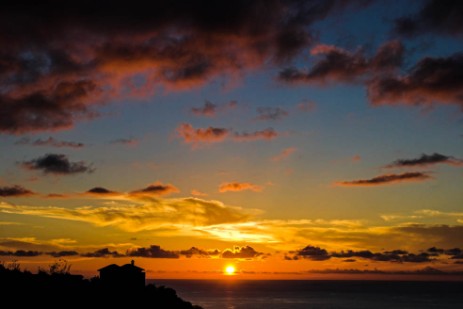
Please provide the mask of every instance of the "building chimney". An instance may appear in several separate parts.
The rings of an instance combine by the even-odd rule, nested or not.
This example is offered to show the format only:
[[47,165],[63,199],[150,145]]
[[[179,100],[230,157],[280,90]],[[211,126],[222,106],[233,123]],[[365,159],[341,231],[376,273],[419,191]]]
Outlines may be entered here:
[[133,267],[135,263],[134,260],[131,260],[131,264]]

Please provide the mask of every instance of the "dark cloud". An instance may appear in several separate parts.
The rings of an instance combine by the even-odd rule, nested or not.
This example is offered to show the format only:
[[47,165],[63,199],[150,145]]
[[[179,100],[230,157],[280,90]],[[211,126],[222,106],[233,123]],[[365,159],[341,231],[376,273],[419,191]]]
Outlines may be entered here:
[[[75,120],[86,118],[87,119],[93,118],[96,114],[90,111],[86,105],[85,101],[98,97],[98,86],[92,81],[79,80],[81,81],[64,81],[59,83],[55,86],[47,86],[47,89],[31,91],[21,90],[19,94],[14,93],[6,94],[0,94],[0,132],[15,133],[21,133],[33,131],[62,129],[71,127]],[[0,82],[4,79],[0,76]],[[26,86],[18,86],[22,88]]]
[[179,258],[178,254],[172,251],[167,251],[160,248],[160,246],[154,245],[153,245],[148,248],[141,247],[136,249],[130,250],[127,252],[127,256],[145,257],[150,258]]
[[66,250],[62,251],[57,251],[47,252],[48,255],[55,257],[63,257],[76,256],[80,254],[76,251]]
[[33,141],[26,137],[19,140],[14,144],[18,145],[22,145],[43,146],[47,146],[61,148],[61,147],[76,148],[81,148],[85,146],[83,143],[77,142],[65,141],[61,141],[57,140],[52,137],[50,137],[47,139],[37,139]]
[[336,185],[341,186],[376,186],[381,185],[401,182],[420,181],[426,180],[432,178],[427,173],[419,172],[406,172],[408,173],[396,174],[392,174],[382,175],[369,179],[346,181],[337,182]]
[[190,249],[186,250],[182,250],[178,253],[181,255],[183,255],[189,258],[193,257],[194,256],[201,257],[205,257],[216,256],[220,253],[216,250],[217,251],[207,251],[200,249],[196,247],[191,247]]
[[354,52],[350,52],[335,46],[327,45],[318,45],[312,49],[311,54],[315,56],[320,55],[324,56],[309,69],[305,71],[294,68],[288,68],[280,72],[279,80],[290,83],[294,82],[313,83],[319,83],[323,84],[329,82],[338,81],[351,83],[358,81],[363,77],[370,75],[383,74],[399,68],[403,60],[404,48],[401,42],[397,41],[391,41],[380,46],[375,55],[370,58],[367,57],[361,49]]
[[102,187],[95,187],[87,191],[87,193],[98,195],[108,195],[116,193],[117,192],[112,191]]
[[178,188],[170,184],[165,185],[161,183],[157,182],[157,183],[152,184],[142,189],[133,191],[129,194],[134,195],[154,195],[156,196],[179,192]]
[[33,257],[37,256],[42,255],[42,253],[38,251],[26,250],[17,250],[15,251],[0,251],[0,256],[6,256],[25,257]]
[[443,163],[451,165],[463,165],[463,161],[450,156],[446,156],[438,153],[435,153],[431,155],[422,154],[421,157],[414,159],[400,159],[395,161],[386,167],[404,167],[425,166],[432,165],[436,164]]
[[427,33],[455,35],[463,35],[463,21],[461,17],[463,14],[463,3],[458,0],[432,0],[426,2],[417,14],[396,19],[395,24],[395,32],[401,35],[409,37]]
[[206,100],[203,106],[201,107],[193,107],[191,110],[192,113],[196,115],[201,116],[212,117],[216,115],[218,106],[215,104],[211,103],[211,102]]
[[402,263],[406,262],[411,263],[420,263],[433,261],[430,257],[433,255],[426,252],[422,252],[417,254],[408,252],[403,250],[396,250],[381,252],[374,252],[367,250],[362,250],[358,251],[350,250],[330,253],[326,250],[322,248],[311,246],[307,246],[304,248],[296,252],[292,257],[287,255],[284,259],[291,260],[297,260],[300,258],[310,259],[316,261],[323,261],[332,258],[339,258],[344,259],[345,262],[354,262],[358,258],[375,261],[388,262],[395,262]]
[[444,254],[452,256],[449,258],[454,259],[463,259],[463,250],[459,248],[454,248],[446,250],[445,250]]
[[81,256],[88,257],[120,257],[125,256],[115,251],[111,251],[107,248],[102,248],[104,249],[95,250],[97,251],[81,254]]
[[3,197],[15,197],[26,196],[35,194],[35,193],[21,186],[17,185],[13,186],[8,186],[0,187],[0,196]]
[[255,258],[262,255],[264,253],[258,252],[253,248],[249,246],[245,246],[243,247],[236,247],[232,250],[227,249],[222,252],[222,258],[233,258],[250,259]]
[[274,108],[270,107],[259,107],[257,110],[258,115],[255,119],[262,120],[279,120],[287,116],[288,116],[288,112],[285,110],[279,107]]
[[90,173],[94,171],[93,168],[82,161],[76,162],[71,162],[66,155],[62,154],[48,154],[30,161],[25,161],[20,164],[25,168],[31,170],[41,170],[45,174],[68,175],[82,173]]
[[427,250],[427,251],[430,255],[435,256],[437,256],[444,253],[444,249],[440,249],[435,247],[432,247]]
[[[96,2],[85,0],[66,4],[60,1],[48,1],[30,5],[12,2],[2,3],[0,11],[0,83],[2,87],[0,98],[0,132],[17,133],[68,128],[81,119],[94,117],[94,105],[113,97],[133,96],[138,97],[152,94],[157,85],[169,88],[188,87],[201,84],[219,75],[231,74],[258,67],[270,62],[279,63],[290,59],[313,41],[310,26],[315,22],[365,1],[318,0],[308,1],[289,0],[245,1],[157,1],[153,3],[137,0],[128,5],[106,0]],[[144,81],[141,85],[136,85],[141,76]]]
[[425,166],[432,165],[436,164],[443,163],[451,165],[463,165],[463,161],[450,156],[446,156],[438,153],[435,153],[431,155],[422,154],[421,157],[414,159],[400,159],[395,161],[386,167],[404,167]]
[[308,245],[304,248],[296,253],[296,256],[300,257],[317,261],[321,261],[326,260],[331,258],[331,257],[326,250],[318,247]]
[[407,74],[399,76],[385,76],[377,77],[367,83],[369,100],[375,105],[384,105],[388,104],[392,105],[403,104],[413,105],[422,104],[432,104],[436,103],[445,104],[455,104],[463,106],[463,53],[458,53],[448,57],[436,58],[427,57],[419,61]]

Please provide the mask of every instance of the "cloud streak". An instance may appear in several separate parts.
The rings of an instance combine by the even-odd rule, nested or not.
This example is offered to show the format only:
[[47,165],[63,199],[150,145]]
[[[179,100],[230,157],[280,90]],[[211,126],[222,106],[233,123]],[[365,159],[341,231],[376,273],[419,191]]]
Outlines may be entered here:
[[344,181],[336,182],[335,185],[340,186],[344,186],[348,187],[353,186],[377,186],[389,184],[393,184],[403,182],[418,182],[427,180],[433,178],[429,174],[421,172],[406,172],[408,173],[396,174],[388,174],[377,176],[373,178],[369,179],[364,179],[348,181]]
[[389,168],[398,167],[421,167],[439,164],[441,163],[455,166],[463,166],[463,161],[450,156],[443,155],[438,153],[434,153],[430,155],[422,154],[419,158],[413,159],[399,159],[386,166]]
[[72,148],[76,149],[84,147],[86,145],[83,143],[78,142],[64,141],[56,140],[56,139],[52,137],[48,137],[48,139],[37,139],[33,141],[28,138],[23,138],[19,140],[14,144],[19,145],[24,145],[41,146],[45,146],[61,148],[63,147]]

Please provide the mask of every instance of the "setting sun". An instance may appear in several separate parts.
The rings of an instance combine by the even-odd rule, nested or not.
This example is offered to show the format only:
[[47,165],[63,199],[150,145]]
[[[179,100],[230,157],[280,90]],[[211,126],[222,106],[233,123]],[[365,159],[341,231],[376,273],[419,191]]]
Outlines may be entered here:
[[226,266],[224,271],[226,275],[233,275],[235,274],[236,270],[235,266],[231,265],[228,265]]

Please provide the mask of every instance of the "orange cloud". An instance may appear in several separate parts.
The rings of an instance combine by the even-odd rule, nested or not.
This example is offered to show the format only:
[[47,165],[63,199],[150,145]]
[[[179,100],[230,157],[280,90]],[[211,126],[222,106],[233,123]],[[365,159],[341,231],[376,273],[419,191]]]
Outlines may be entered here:
[[196,196],[206,196],[209,195],[205,193],[195,189],[193,189],[189,192],[193,195]]
[[257,185],[247,182],[239,183],[241,182],[231,182],[227,183],[222,183],[219,187],[219,192],[223,193],[226,192],[236,192],[248,190],[256,192],[260,192],[264,189],[263,188],[262,186]]
[[199,128],[195,129],[191,124],[186,123],[182,123],[176,130],[179,137],[186,143],[192,144],[195,147],[205,143],[217,143],[222,142],[228,139],[235,141],[242,142],[261,140],[272,140],[280,135],[272,128],[268,128],[263,130],[251,132],[234,132],[233,134],[231,129],[220,128],[216,127]]
[[186,143],[190,143],[196,145],[199,143],[213,143],[220,142],[224,141],[229,133],[229,129],[222,128],[208,127],[204,129],[200,128],[196,129],[190,124],[186,123],[182,123],[177,129],[177,133]]

